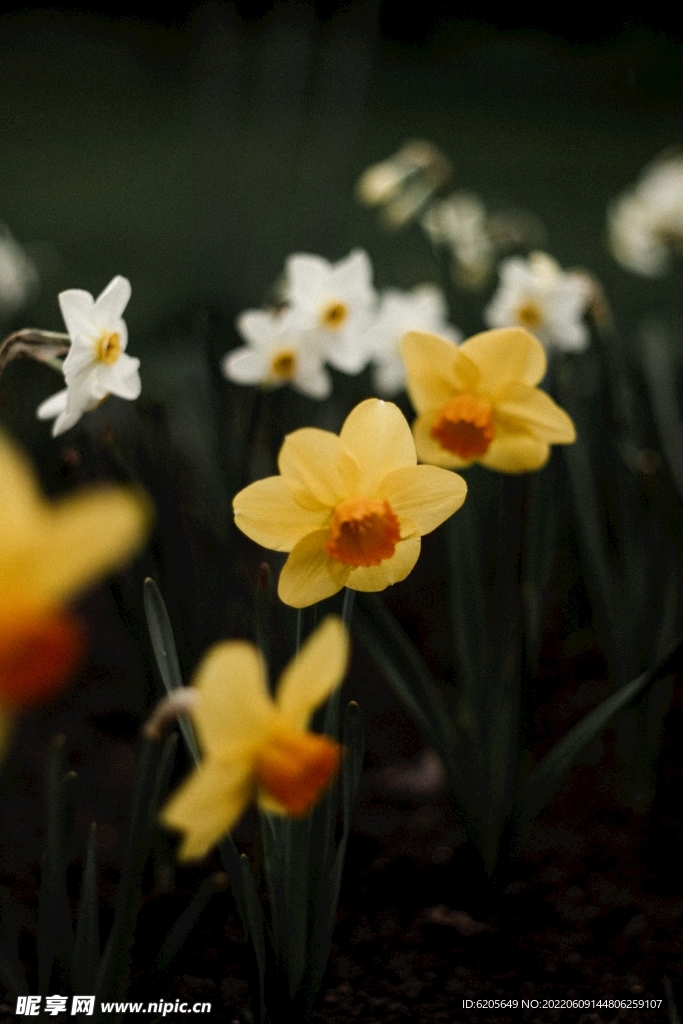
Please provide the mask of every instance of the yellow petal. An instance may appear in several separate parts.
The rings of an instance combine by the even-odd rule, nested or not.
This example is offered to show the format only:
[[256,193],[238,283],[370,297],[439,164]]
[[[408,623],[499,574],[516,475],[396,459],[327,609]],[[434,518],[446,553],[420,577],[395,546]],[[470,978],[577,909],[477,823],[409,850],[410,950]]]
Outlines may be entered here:
[[418,537],[400,541],[396,546],[394,555],[390,558],[383,560],[378,566],[360,567],[354,568],[351,572],[346,585],[351,589],[367,592],[374,592],[383,590],[388,586],[401,581],[406,578],[413,568],[419,556],[421,547],[421,541]]
[[447,470],[430,465],[400,468],[387,475],[382,482],[379,496],[388,500],[393,510],[400,520],[408,518],[416,525],[419,535],[424,535],[435,529],[458,509],[464,502],[467,491],[467,485],[462,477]]
[[333,433],[315,428],[302,428],[286,436],[278,458],[278,467],[295,500],[304,507],[313,510],[329,509],[356,492],[359,470],[355,461],[342,444],[339,437]]
[[9,440],[0,434],[0,519],[2,526],[0,533],[0,554],[10,549],[30,531],[36,517],[42,509],[43,501],[39,493],[34,475],[29,464]]
[[295,501],[282,476],[273,476],[256,482],[246,487],[235,496],[233,503],[236,524],[240,530],[257,543],[269,549],[289,552],[301,538],[314,530],[321,528],[328,513],[327,509],[311,510],[303,507]]
[[235,756],[257,743],[266,730],[276,711],[267,690],[266,670],[261,654],[253,644],[243,641],[226,641],[213,646],[202,659],[192,682],[199,695],[192,713],[203,749],[212,755],[227,757]]
[[329,535],[328,529],[312,533],[304,538],[294,547],[281,572],[278,587],[278,595],[284,603],[297,608],[306,607],[333,595],[345,586],[351,568],[332,559],[323,551],[323,546]]
[[141,495],[119,488],[109,488],[84,493],[64,499],[51,506],[47,503],[31,531],[8,557],[2,557],[2,588],[40,604],[48,604],[68,598],[117,566],[140,547],[150,518],[149,504]]
[[299,730],[305,729],[314,710],[328,697],[341,681],[346,671],[349,646],[347,631],[340,619],[329,615],[302,647],[297,658],[287,667],[280,680],[276,698],[276,704],[280,712],[290,725]]
[[547,358],[542,345],[534,336],[522,328],[513,327],[486,331],[472,337],[461,345],[459,351],[470,359],[480,371],[481,379],[478,391],[494,397],[508,384],[515,381],[523,383],[533,387],[541,381],[545,374],[547,366]]
[[509,384],[495,404],[495,417],[497,422],[504,418],[509,424],[521,427],[538,439],[550,444],[562,443],[566,444],[573,443],[576,439],[576,433],[573,422],[566,412],[558,406],[548,394],[540,390],[521,383]]
[[476,460],[488,468],[502,472],[519,473],[537,470],[545,464],[550,454],[550,446],[525,432],[506,432],[500,428],[485,455]]
[[478,370],[454,343],[431,333],[412,331],[405,335],[401,343],[401,349],[407,373],[407,388],[414,408],[419,413],[430,407],[442,407],[459,391],[476,390],[480,374]]
[[248,761],[239,761],[227,764],[211,759],[201,765],[169,800],[161,812],[160,819],[167,827],[184,832],[184,837],[179,853],[180,858],[184,860],[201,858],[222,838],[239,819],[250,800],[254,789],[253,764]]
[[352,454],[360,468],[360,476],[357,493],[373,497],[378,486],[386,474],[402,466],[416,466],[417,459],[413,437],[404,415],[395,404],[372,398],[359,403],[346,418],[340,434],[340,440],[348,451]]
[[421,462],[448,469],[461,469],[471,464],[471,462],[463,459],[454,453],[441,446],[439,442],[431,436],[431,431],[440,410],[431,408],[416,418],[413,424],[413,430],[418,458]]

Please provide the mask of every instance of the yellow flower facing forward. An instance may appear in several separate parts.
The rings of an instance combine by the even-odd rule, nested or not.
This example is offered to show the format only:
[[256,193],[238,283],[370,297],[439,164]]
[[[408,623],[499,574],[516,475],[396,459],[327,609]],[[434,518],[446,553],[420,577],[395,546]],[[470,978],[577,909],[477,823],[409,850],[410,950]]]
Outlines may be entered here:
[[146,531],[149,514],[145,500],[116,486],[91,490],[53,502],[43,500],[28,464],[13,446],[0,435],[0,647],[0,748],[15,709],[43,698],[63,682],[76,661],[81,648],[81,634],[76,620],[62,608],[66,601],[113,568],[138,547]]
[[202,660],[192,686],[197,694],[191,713],[205,757],[203,761],[165,806],[161,816],[165,825],[185,833],[179,856],[184,859],[201,858],[238,820],[254,797],[264,811],[299,817],[307,814],[336,773],[341,758],[341,746],[331,738],[306,731],[312,712],[337,688],[346,671],[348,656],[348,636],[340,619],[329,616],[303,646],[299,655],[282,674],[274,701],[268,693],[264,661],[256,647],[248,642],[228,641],[215,645]]
[[335,594],[345,586],[359,591],[378,591],[407,577],[418,559],[422,535],[431,532],[462,505],[467,489],[463,478],[432,466],[418,466],[415,444],[406,419],[395,404],[371,398],[359,404],[348,416],[339,435],[315,428],[304,428],[287,435],[277,460],[281,475],[254,482],[234,498],[235,522],[248,537],[267,548],[290,553],[279,578],[278,594],[285,603],[302,608]]
[[572,420],[546,393],[536,387],[546,374],[547,360],[543,345],[525,329],[509,328],[480,333],[457,347],[450,341],[428,333],[410,332],[403,339],[401,348],[406,367],[408,392],[418,415],[413,427],[418,456],[424,462],[451,469],[464,468],[476,461],[493,470],[511,473],[520,473],[541,468],[548,459],[551,444],[568,444],[575,441],[576,435]]

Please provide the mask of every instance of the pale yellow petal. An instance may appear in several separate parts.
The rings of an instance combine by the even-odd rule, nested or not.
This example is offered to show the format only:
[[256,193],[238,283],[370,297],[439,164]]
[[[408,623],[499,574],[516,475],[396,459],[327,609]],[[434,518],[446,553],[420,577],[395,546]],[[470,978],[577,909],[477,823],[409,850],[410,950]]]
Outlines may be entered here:
[[416,466],[417,459],[413,437],[404,415],[395,404],[372,398],[359,403],[346,418],[340,434],[340,439],[346,449],[352,454],[360,468],[360,474],[357,493],[367,496],[373,496],[382,479],[391,471],[403,466]]
[[418,414],[431,407],[442,407],[456,394],[462,391],[475,390],[480,376],[479,371],[454,343],[428,332],[411,331],[405,335],[401,343],[401,350],[406,368],[408,393]]
[[261,654],[254,645],[245,641],[225,641],[213,646],[203,658],[192,681],[198,695],[192,714],[202,748],[212,755],[230,757],[257,743],[267,728],[275,713],[267,688],[266,669]]
[[424,535],[435,529],[461,507],[466,497],[467,485],[462,477],[448,470],[431,465],[422,465],[395,470],[382,481],[379,496],[388,500],[393,510],[400,520],[407,518],[416,524],[419,535]]
[[142,495],[119,488],[107,488],[83,493],[45,506],[30,532],[15,549],[2,557],[1,587],[25,600],[43,605],[59,602],[75,594],[118,566],[137,551],[141,545],[151,517],[149,505]]
[[357,463],[342,444],[339,437],[333,433],[315,428],[302,428],[286,436],[279,455],[278,467],[296,501],[310,510],[330,509],[346,498],[356,494],[359,470]]
[[495,417],[497,422],[503,418],[511,425],[521,426],[539,440],[551,444],[568,444],[576,441],[576,433],[573,422],[566,412],[545,392],[521,383],[509,385],[497,401],[495,408]]
[[421,462],[448,469],[463,469],[472,463],[464,459],[443,447],[430,433],[440,409],[431,409],[417,417],[412,426],[418,458]]
[[36,480],[28,462],[6,437],[0,434],[0,521],[2,525],[0,532],[0,553],[11,549],[16,543],[21,541],[32,528],[35,520],[41,514],[43,502],[38,490]]
[[201,858],[236,824],[254,793],[253,763],[249,761],[239,761],[226,764],[210,759],[200,765],[172,796],[161,811],[160,818],[165,826],[183,832],[184,836],[179,855],[182,860]]
[[544,348],[538,340],[526,330],[516,327],[486,331],[472,337],[460,346],[460,351],[470,359],[480,370],[481,378],[478,391],[494,397],[508,384],[515,381],[523,383],[533,387],[541,381],[545,374],[547,366],[547,359]]
[[400,541],[396,546],[394,554],[391,558],[383,560],[378,566],[358,567],[352,570],[346,585],[351,589],[367,592],[374,592],[383,590],[388,586],[401,581],[409,575],[417,561],[421,548],[421,541],[418,537]]
[[488,450],[484,455],[476,460],[489,469],[510,473],[519,473],[537,470],[545,464],[550,454],[550,446],[527,433],[521,432],[508,432],[501,429],[497,433]]
[[303,507],[295,501],[282,476],[273,476],[252,483],[237,494],[233,500],[236,526],[248,537],[264,547],[274,550],[289,552],[302,537],[321,527],[329,513],[327,509],[311,510]]
[[351,568],[330,558],[323,550],[323,545],[330,534],[326,529],[311,534],[303,539],[294,547],[281,572],[278,587],[278,595],[284,603],[297,608],[306,607],[333,595],[343,588],[348,578]]
[[343,678],[347,668],[349,644],[347,631],[340,619],[329,615],[302,647],[297,658],[288,665],[281,678],[276,697],[276,704],[280,712],[290,725],[299,730],[305,729],[314,710],[327,699]]

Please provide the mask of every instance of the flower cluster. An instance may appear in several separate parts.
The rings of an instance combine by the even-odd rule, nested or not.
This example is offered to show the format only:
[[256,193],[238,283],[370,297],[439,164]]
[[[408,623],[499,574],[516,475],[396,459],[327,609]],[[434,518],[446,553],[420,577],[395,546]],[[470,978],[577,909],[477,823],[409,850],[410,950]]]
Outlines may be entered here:
[[127,328],[122,316],[131,294],[131,286],[126,278],[117,275],[96,300],[87,291],[72,289],[59,294],[60,307],[69,335],[71,346],[63,365],[66,387],[49,398],[38,407],[37,414],[40,419],[55,419],[51,435],[56,436],[75,426],[85,411],[93,411],[110,393],[129,400],[136,399],[140,393],[139,360],[126,354]]
[[627,269],[647,277],[660,277],[667,271],[671,252],[683,250],[683,155],[678,154],[671,156],[662,156],[645,170],[636,186],[619,197],[608,211],[608,233],[610,249],[615,258]]
[[589,332],[583,320],[591,299],[592,287],[586,275],[576,272],[565,272],[553,258],[542,252],[532,252],[528,259],[511,257],[503,261],[499,268],[500,282],[498,290],[484,312],[485,323],[494,328],[519,326],[530,331],[548,348],[554,347],[563,351],[582,351],[589,343]]
[[225,355],[222,366],[225,375],[236,383],[272,387],[288,384],[312,398],[322,400],[330,394],[332,383],[327,364],[347,374],[357,374],[372,360],[375,368],[375,384],[379,393],[388,396],[398,393],[406,384],[399,344],[406,330],[434,331],[457,340],[459,333],[447,324],[445,303],[439,290],[433,286],[423,286],[406,293],[391,289],[379,297],[372,285],[372,270],[369,258],[363,250],[356,250],[334,265],[317,255],[297,254],[290,256],[286,263],[284,287],[284,306],[271,312],[260,310],[247,311],[238,318],[237,328],[247,344]]

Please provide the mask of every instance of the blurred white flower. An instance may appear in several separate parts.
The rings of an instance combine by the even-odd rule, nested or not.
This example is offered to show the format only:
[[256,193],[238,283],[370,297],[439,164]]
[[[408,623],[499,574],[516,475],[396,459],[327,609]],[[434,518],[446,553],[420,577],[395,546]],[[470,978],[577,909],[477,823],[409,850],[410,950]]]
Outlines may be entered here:
[[273,313],[260,310],[250,310],[241,314],[237,321],[237,327],[247,344],[227,354],[222,361],[222,370],[226,377],[240,384],[273,387],[290,384],[297,390],[315,399],[325,399],[331,391],[331,376],[324,366],[325,353],[323,340],[319,331],[303,328],[304,319],[297,310],[283,309]]
[[59,295],[60,308],[72,343],[63,365],[66,388],[52,396],[39,406],[37,414],[40,419],[55,419],[51,435],[56,436],[73,427],[85,412],[93,410],[111,393],[128,400],[136,399],[140,393],[139,360],[126,354],[127,328],[122,316],[131,294],[131,285],[125,277],[118,276],[113,279],[96,300],[88,292],[78,289],[66,290]]
[[475,195],[465,192],[456,192],[444,200],[432,203],[424,215],[421,222],[424,230],[434,244],[446,246],[452,252],[454,277],[462,286],[476,288],[483,284],[491,271],[495,254],[494,246],[487,229],[487,213],[483,202]]
[[0,312],[10,314],[22,307],[37,289],[39,282],[39,277],[35,266],[5,225],[0,224]]
[[371,166],[363,174],[357,183],[357,194],[361,201],[367,205],[381,206],[383,219],[388,227],[399,228],[409,222],[426,204],[451,175],[451,165],[444,155],[432,144],[421,140],[414,140],[407,143],[396,153],[386,160]]
[[648,277],[662,276],[667,271],[671,250],[683,250],[683,154],[666,158],[661,157],[647,168],[635,188],[622,194],[608,210],[608,235],[610,248],[615,258],[627,269]]
[[564,351],[580,351],[589,344],[589,332],[583,320],[591,299],[592,291],[589,279],[582,274],[563,271],[558,263],[544,252],[533,252],[528,259],[510,257],[502,262],[499,269],[500,285],[483,315],[488,326],[494,328],[517,326],[524,327],[532,333],[548,348],[555,347]]
[[381,396],[393,396],[405,388],[405,369],[400,349],[400,341],[406,333],[413,330],[429,332],[458,343],[462,340],[461,332],[447,323],[447,308],[442,292],[436,287],[428,284],[419,286],[408,292],[390,289],[382,293],[377,317],[367,333],[366,340],[374,365],[374,381],[376,389]]
[[372,268],[367,252],[355,249],[344,259],[334,264],[317,255],[296,254],[289,257],[286,264],[285,299],[300,318],[303,329],[317,330],[324,343],[326,361],[336,368],[348,374],[355,374],[361,371],[370,359],[364,343],[365,334],[372,320],[376,303],[376,294],[372,285]]

